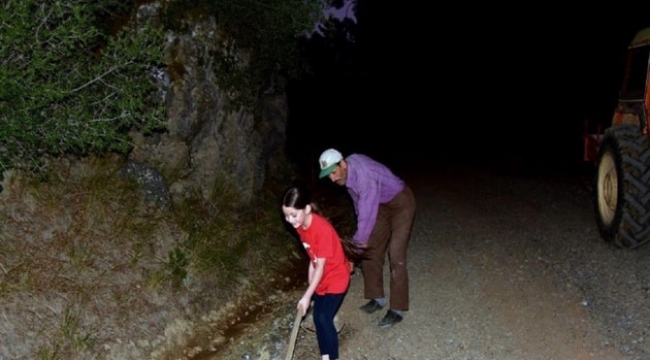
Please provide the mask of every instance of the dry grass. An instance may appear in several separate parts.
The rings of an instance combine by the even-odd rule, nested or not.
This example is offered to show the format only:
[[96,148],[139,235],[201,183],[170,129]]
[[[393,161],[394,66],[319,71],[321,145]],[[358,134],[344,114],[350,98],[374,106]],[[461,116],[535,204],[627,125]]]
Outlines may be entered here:
[[266,269],[288,260],[280,255],[275,263],[267,261],[270,254],[286,254],[291,244],[275,209],[269,202],[245,210],[223,212],[213,211],[229,201],[218,197],[210,204],[195,203],[168,211],[153,209],[144,204],[136,184],[117,175],[122,164],[119,159],[85,160],[57,163],[49,173],[38,179],[6,172],[0,199],[0,338],[0,359],[52,360],[57,359],[123,359],[165,358],[188,342],[201,322],[215,322],[219,316],[219,307],[236,296],[236,289]]

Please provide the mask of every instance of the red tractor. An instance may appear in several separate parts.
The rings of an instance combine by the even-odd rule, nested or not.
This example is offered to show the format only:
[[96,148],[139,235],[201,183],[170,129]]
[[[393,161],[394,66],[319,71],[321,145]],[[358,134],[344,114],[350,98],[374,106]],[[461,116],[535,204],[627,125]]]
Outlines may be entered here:
[[584,143],[584,160],[596,163],[593,199],[597,225],[603,239],[621,248],[636,248],[650,242],[650,125],[648,121],[650,110],[650,27],[636,33],[628,47],[625,73],[619,95],[619,99],[610,125],[604,132],[590,133],[585,130]]

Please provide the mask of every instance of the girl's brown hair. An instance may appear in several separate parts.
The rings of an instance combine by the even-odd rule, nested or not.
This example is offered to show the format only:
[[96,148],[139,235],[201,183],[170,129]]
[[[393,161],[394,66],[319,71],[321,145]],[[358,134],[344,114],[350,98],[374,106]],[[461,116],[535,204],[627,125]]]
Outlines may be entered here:
[[[291,207],[300,210],[305,209],[307,205],[311,206],[313,211],[321,215],[318,206],[311,201],[311,196],[308,190],[303,186],[293,186],[285,191],[283,198],[282,205],[286,207]],[[360,247],[350,238],[342,238],[340,237],[344,253],[349,261],[358,262],[365,259],[364,253],[364,249]]]

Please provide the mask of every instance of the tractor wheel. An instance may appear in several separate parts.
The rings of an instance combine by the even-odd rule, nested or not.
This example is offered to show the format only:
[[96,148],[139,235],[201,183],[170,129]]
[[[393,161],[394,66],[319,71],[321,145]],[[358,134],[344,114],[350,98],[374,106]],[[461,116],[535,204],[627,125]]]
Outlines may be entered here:
[[621,248],[636,248],[650,241],[650,144],[646,135],[641,134],[636,126],[628,125],[624,125],[608,129],[601,144],[596,161],[596,172],[594,188],[594,204],[597,224],[602,238]]

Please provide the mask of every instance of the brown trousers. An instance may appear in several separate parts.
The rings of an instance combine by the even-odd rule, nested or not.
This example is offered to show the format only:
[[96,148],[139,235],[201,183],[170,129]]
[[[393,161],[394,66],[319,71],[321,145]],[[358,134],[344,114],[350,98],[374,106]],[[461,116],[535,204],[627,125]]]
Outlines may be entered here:
[[406,187],[388,203],[380,205],[375,226],[370,236],[366,253],[368,259],[363,260],[361,265],[364,281],[364,296],[368,299],[385,297],[383,276],[385,259],[387,254],[390,266],[390,309],[404,311],[409,309],[409,286],[407,266],[407,250],[415,214],[416,203],[414,195],[410,187]]

